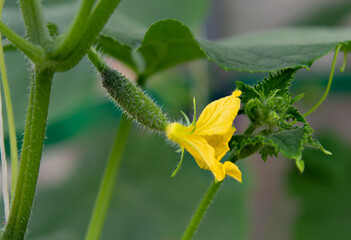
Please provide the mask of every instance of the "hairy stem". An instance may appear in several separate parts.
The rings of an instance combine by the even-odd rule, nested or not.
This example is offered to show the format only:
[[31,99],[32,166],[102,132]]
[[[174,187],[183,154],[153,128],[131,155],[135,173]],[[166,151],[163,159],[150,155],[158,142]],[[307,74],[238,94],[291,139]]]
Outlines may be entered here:
[[44,17],[40,0],[19,0],[19,2],[21,9],[26,29],[27,36],[31,42],[35,44],[44,46],[49,40],[49,34]]
[[11,29],[8,27],[0,20],[0,32],[3,33],[5,37],[9,40],[20,50],[30,59],[34,62],[40,62],[45,57],[45,53],[44,49],[29,42],[20,36]]
[[181,239],[184,240],[188,240],[192,239],[193,235],[194,235],[206,212],[214,197],[218,191],[223,182],[223,181],[220,182],[214,181],[213,182],[208,189],[197,208],[197,209],[194,214],[188,225],[186,230],[183,235]]
[[36,68],[34,72],[31,87],[24,138],[22,148],[21,158],[19,170],[19,174],[16,187],[14,199],[13,199],[10,213],[10,217],[2,237],[3,240],[23,240],[25,234],[32,207],[35,192],[39,169],[45,133],[50,96],[51,91],[52,79],[54,72],[52,69],[46,69]]
[[67,57],[73,50],[77,45],[86,29],[87,25],[87,21],[88,21],[91,10],[94,4],[95,0],[83,0],[78,13],[69,28],[67,32],[63,35],[63,39],[61,39],[57,46],[52,54],[56,59],[63,59]]
[[120,0],[100,0],[95,7],[88,20],[86,24],[86,29],[80,40],[74,49],[70,54],[66,61],[57,64],[56,69],[60,71],[64,71],[69,69],[76,65],[87,52],[94,41],[104,26],[115,9],[119,5]]
[[122,116],[113,146],[112,150],[110,154],[100,186],[93,211],[85,238],[85,240],[96,240],[100,239],[101,232],[103,228],[113,191],[116,177],[118,172],[124,149],[127,139],[130,126],[130,121],[124,116]]
[[92,62],[99,72],[101,72],[107,70],[109,68],[106,63],[100,55],[96,50],[94,47],[91,47],[88,52],[88,56],[91,62]]

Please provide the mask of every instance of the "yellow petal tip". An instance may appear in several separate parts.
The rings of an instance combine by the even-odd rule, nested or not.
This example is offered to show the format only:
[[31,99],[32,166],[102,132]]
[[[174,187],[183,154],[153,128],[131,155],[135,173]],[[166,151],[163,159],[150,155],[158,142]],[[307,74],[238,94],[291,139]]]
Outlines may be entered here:
[[225,173],[230,176],[237,180],[237,181],[242,182],[242,176],[241,172],[237,166],[233,163],[229,161],[225,161],[223,165],[224,165]]
[[237,90],[233,91],[232,95],[236,97],[239,97],[242,93],[242,91],[240,90]]

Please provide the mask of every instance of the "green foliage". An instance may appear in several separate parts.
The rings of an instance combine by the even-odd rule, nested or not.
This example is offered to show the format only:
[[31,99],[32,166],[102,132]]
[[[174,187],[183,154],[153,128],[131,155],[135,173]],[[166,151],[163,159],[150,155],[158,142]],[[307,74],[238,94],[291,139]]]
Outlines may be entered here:
[[[120,57],[116,56],[121,60],[127,59],[126,63],[130,66],[137,65],[134,61],[132,65],[129,58],[132,54],[132,50],[137,48],[137,52],[142,56],[143,66],[137,71],[144,76],[147,77],[157,72],[175,65],[198,58],[203,58],[206,56],[187,26],[176,20],[165,20],[153,23],[143,37],[143,35],[139,33],[130,34],[130,30],[123,32],[121,32],[109,29],[102,32],[102,36],[99,43],[103,50],[108,53],[111,42],[118,42],[123,46],[124,45],[122,53],[128,53],[124,54]],[[129,49],[129,53],[130,54],[125,50]],[[139,36],[136,40],[135,36]],[[121,46],[116,46],[120,48]]]
[[[110,53],[130,65],[136,66],[136,63],[131,63],[131,57],[135,52],[140,53],[143,57],[145,67],[142,71],[148,76],[168,67],[197,58],[207,58],[226,70],[233,70],[253,72],[273,72],[283,69],[309,68],[314,61],[332,51],[341,42],[347,43],[351,37],[350,29],[338,29],[311,27],[312,28],[294,28],[275,30],[255,33],[231,38],[219,41],[209,41],[194,37],[190,32],[188,27],[178,21],[172,20],[165,20],[154,23],[148,30],[143,32],[141,27],[128,29],[127,31],[118,27],[105,29],[101,35],[100,42],[102,48],[106,53]],[[157,40],[152,43],[152,51],[145,51],[146,47],[151,47],[147,45],[148,41],[144,42],[146,37],[151,38],[157,35]],[[119,56],[112,50],[114,42],[119,49],[123,46],[123,54]],[[128,23],[125,17],[125,26],[131,25],[134,26],[135,22]],[[167,35],[175,36],[171,39],[167,39]],[[162,57],[162,61],[154,57]]]
[[291,129],[275,133],[269,134],[265,134],[261,133],[253,136],[237,135],[233,136],[231,143],[231,147],[234,151],[233,159],[241,159],[249,156],[257,152],[259,153],[264,161],[266,161],[268,156],[277,156],[280,152],[284,157],[295,160],[296,165],[301,172],[303,171],[303,161],[301,160],[303,147],[306,142],[306,138],[310,138],[310,133],[307,126]]
[[275,131],[275,128],[291,129],[292,125],[285,122],[291,119],[305,122],[303,118],[292,105],[294,103],[302,97],[292,98],[288,91],[296,69],[287,69],[276,74],[272,74],[267,78],[251,87],[248,85],[241,82],[236,82],[238,89],[242,91],[242,112],[246,112],[245,113],[252,123],[254,128],[260,127],[266,125],[270,128],[270,131]]
[[[171,178],[170,175],[180,157],[175,154],[173,148],[165,146],[163,139],[157,135],[143,134],[136,128],[132,128],[116,183],[101,240],[126,239],[144,240],[167,239],[178,239],[181,235],[184,227],[194,210],[197,201],[201,198],[209,183],[211,178],[210,174],[200,171],[193,160],[187,155],[185,156],[182,171],[178,173],[177,178]],[[26,238],[36,240],[44,239],[57,240],[68,240],[83,239],[103,171],[114,136],[119,118],[113,105],[108,103],[100,123],[92,125],[85,133],[55,145],[47,146],[48,150],[58,151],[57,146],[65,154],[74,152],[66,178],[57,179],[54,184],[44,183],[37,193],[35,206],[30,223],[30,232]],[[220,191],[205,217],[194,239],[201,240],[226,239],[227,235],[239,240],[246,240],[249,236],[249,208],[247,207],[252,189],[252,179],[245,163],[240,166],[242,171],[246,171],[246,184],[238,184],[228,179],[223,183]],[[58,164],[55,160],[50,157],[46,159],[47,164]],[[99,114],[92,110],[86,110],[86,114],[90,115]],[[80,115],[80,121],[86,121],[84,116]],[[218,233],[212,229],[224,229]],[[45,175],[46,169],[41,169]],[[0,207],[0,214],[4,210]],[[236,212],[228,215],[228,212]]]
[[[119,2],[113,0],[99,1],[91,13],[94,0],[84,1],[79,15],[75,18],[77,1],[46,1],[43,8],[40,0],[32,1],[19,0],[26,29],[26,39],[19,36],[25,32],[13,1],[8,4],[5,16],[5,22],[11,22],[10,27],[0,21],[0,30],[34,63],[32,67],[33,75],[26,128],[24,136],[19,182],[13,202],[9,221],[6,225],[4,239],[23,239],[27,229],[27,224],[32,208],[45,133],[52,78],[55,71],[66,71],[76,65],[88,51],[92,44],[96,44],[105,52],[123,61],[137,73],[140,79],[145,79],[158,72],[176,65],[198,58],[207,58],[226,70],[235,70],[253,72],[271,72],[282,71],[251,87],[240,82],[237,87],[243,91],[243,111],[252,122],[244,134],[233,137],[231,144],[234,160],[259,152],[265,161],[268,156],[275,156],[280,153],[287,158],[294,159],[299,170],[303,171],[302,151],[305,146],[310,146],[329,154],[317,140],[313,139],[312,130],[303,117],[293,105],[302,95],[292,98],[288,90],[294,74],[298,68],[309,68],[313,62],[334,49],[342,43],[344,52],[350,51],[351,29],[303,28],[276,30],[236,37],[220,41],[209,41],[194,37],[189,27],[194,18],[198,19],[204,16],[208,2],[199,0],[191,1],[173,1],[172,5],[163,4],[163,8],[153,8],[157,0],[147,2],[140,0],[131,0],[114,15],[105,27],[105,24]],[[162,131],[167,124],[167,120],[160,109],[135,85],[116,71],[108,69],[99,69],[102,75],[104,86],[123,109],[146,126]],[[187,8],[182,13],[167,15],[166,8],[181,9]],[[199,14],[192,14],[191,7],[202,9]],[[64,89],[74,90],[71,82],[64,85]],[[296,121],[304,123],[303,127],[294,125]],[[184,13],[186,26],[180,21]],[[7,44],[5,50],[13,49],[12,45]],[[161,20],[166,16],[178,19]],[[72,19],[74,24],[66,31]],[[64,34],[59,36],[58,26]],[[81,84],[79,84],[79,94],[74,95],[81,95]],[[156,166],[148,164],[145,169]],[[47,24],[46,18],[54,24]],[[16,19],[15,23],[8,19]],[[143,16],[144,11],[149,16]]]
[[[178,13],[174,12],[174,18],[184,21],[188,25],[185,25],[177,20],[164,20],[154,23],[147,29],[148,25],[157,20],[164,18],[162,10],[156,11],[152,18],[145,13],[144,3],[139,0],[134,0],[122,5],[111,18],[101,33],[97,43],[107,53],[123,61],[134,70],[147,77],[164,69],[198,58],[207,58],[227,70],[235,70],[253,72],[274,72],[278,70],[290,68],[309,68],[314,61],[331,51],[341,42],[348,43],[351,38],[350,28],[335,28],[307,27],[273,30],[238,36],[218,41],[209,41],[195,37],[189,30],[188,26],[196,26],[206,10],[208,2],[204,1],[198,4],[201,13],[193,19],[189,18],[186,12]],[[78,5],[76,1],[60,1],[59,5],[57,1],[46,1],[44,11],[48,20],[58,25],[62,32],[66,30],[76,11]],[[23,28],[20,22],[18,11],[12,4],[8,4],[4,13],[4,18],[11,22],[10,26],[18,32],[23,32]],[[162,7],[177,9],[184,5],[183,1],[171,1],[173,5],[162,5],[152,6],[148,4],[150,10]],[[156,40],[151,42],[150,39]],[[166,36],[174,36],[169,38]]]
[[304,152],[304,158],[306,166],[305,172],[301,175],[296,173],[296,171],[291,171],[289,178],[289,187],[294,196],[297,200],[299,211],[294,221],[292,239],[297,240],[320,239],[318,240],[339,239],[348,239],[350,235],[351,197],[350,185],[351,181],[350,141],[342,138],[335,133],[330,132],[328,133],[320,134],[319,138],[324,145],[333,150],[333,156],[327,156],[319,152],[306,149]]
[[[296,165],[301,173],[304,169],[304,163],[302,160],[302,151],[305,146],[313,147],[327,154],[331,154],[323,148],[319,142],[312,137],[313,130],[306,122],[304,118],[293,105],[296,102],[301,99],[304,95],[299,95],[293,98],[289,92],[289,88],[294,77],[296,69],[287,69],[276,74],[272,74],[267,78],[253,86],[250,86],[241,82],[236,82],[238,89],[242,91],[242,111],[250,120],[250,125],[243,135],[234,135],[230,143],[232,151],[231,161],[247,157],[257,152],[261,155],[262,159],[266,161],[268,156],[276,156],[280,153],[287,158],[295,160]],[[294,126],[297,121],[305,124],[302,127]]]
[[272,95],[273,90],[278,92],[274,95],[277,96],[284,96],[288,93],[288,89],[290,86],[293,79],[293,75],[296,73],[297,69],[287,69],[276,74],[272,74],[267,78],[265,78],[262,82],[258,82],[255,86],[255,90],[261,93],[266,96]]

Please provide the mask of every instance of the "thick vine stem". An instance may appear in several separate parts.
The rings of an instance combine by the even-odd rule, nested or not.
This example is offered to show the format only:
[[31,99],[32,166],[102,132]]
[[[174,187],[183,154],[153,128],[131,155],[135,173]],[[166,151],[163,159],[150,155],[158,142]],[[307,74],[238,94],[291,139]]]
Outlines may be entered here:
[[33,76],[31,87],[24,138],[23,142],[19,172],[15,193],[10,212],[10,217],[2,237],[1,240],[20,240],[24,239],[25,234],[30,215],[34,197],[38,175],[42,151],[46,127],[51,88],[54,71],[51,69],[36,67]]
[[[92,12],[86,24],[86,31],[82,35],[79,42],[76,45],[72,52],[70,52],[69,57],[64,61],[59,61],[54,68],[58,71],[66,71],[74,66],[82,59],[89,49],[104,26],[115,9],[119,5],[120,0],[100,0],[95,7]],[[55,54],[51,52],[50,56],[51,54],[55,58]]]
[[197,229],[206,212],[214,197],[218,191],[223,182],[223,181],[220,182],[214,181],[213,182],[208,189],[206,193],[202,199],[195,212],[187,227],[187,228],[182,237],[181,240],[191,240]]
[[103,177],[101,181],[99,191],[96,200],[94,208],[86,235],[84,240],[96,240],[100,239],[101,232],[103,228],[113,191],[116,177],[118,172],[124,149],[127,139],[131,123],[129,119],[124,116],[122,116],[109,158],[104,173]]
[[91,10],[94,4],[95,0],[83,0],[81,5],[79,11],[74,20],[71,24],[68,30],[62,37],[59,41],[52,54],[54,58],[57,57],[60,59],[64,59],[65,58],[71,53],[76,46],[80,40],[87,26],[86,22],[88,21]]
[[39,0],[19,0],[19,2],[21,9],[26,29],[27,36],[32,43],[37,44],[43,46],[48,43],[50,38],[49,35],[42,9],[42,6]]
[[30,59],[34,62],[41,62],[45,57],[45,52],[43,48],[35,45],[30,42],[29,42],[20,36],[7,26],[0,20],[0,31],[9,40]]

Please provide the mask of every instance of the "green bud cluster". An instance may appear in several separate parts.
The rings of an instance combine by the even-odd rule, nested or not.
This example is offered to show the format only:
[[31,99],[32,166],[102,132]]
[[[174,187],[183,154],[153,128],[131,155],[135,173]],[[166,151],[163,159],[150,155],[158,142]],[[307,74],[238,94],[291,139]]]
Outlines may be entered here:
[[116,103],[123,109],[125,113],[138,122],[143,125],[151,129],[158,131],[164,131],[168,123],[167,118],[160,108],[155,104],[155,102],[148,97],[141,88],[140,88],[134,83],[120,73],[116,71],[109,68],[104,68],[101,72],[103,86],[107,90],[109,94]]
[[260,98],[255,98],[251,99],[246,103],[245,108],[245,113],[252,123],[258,126],[267,126],[272,129],[273,128],[280,126],[281,122],[286,119],[284,117],[287,110],[290,105],[285,99],[279,96],[274,96],[274,94],[266,99]]
[[[260,154],[262,159],[266,161],[268,156],[278,156],[279,153],[285,157],[295,160],[295,164],[301,173],[304,169],[304,163],[302,159],[302,152],[305,146],[311,147],[321,151],[326,154],[331,154],[329,151],[325,150],[321,144],[313,137],[313,131],[305,119],[293,105],[303,97],[303,94],[292,97],[289,90],[294,75],[297,69],[286,69],[270,76],[252,86],[246,84],[242,82],[236,82],[238,89],[242,91],[241,100],[242,108],[240,112],[248,117],[251,122],[243,134],[237,134],[233,136],[229,144],[231,150],[231,154],[228,159],[233,162],[247,157],[257,152]],[[300,126],[295,123],[301,122]]]

